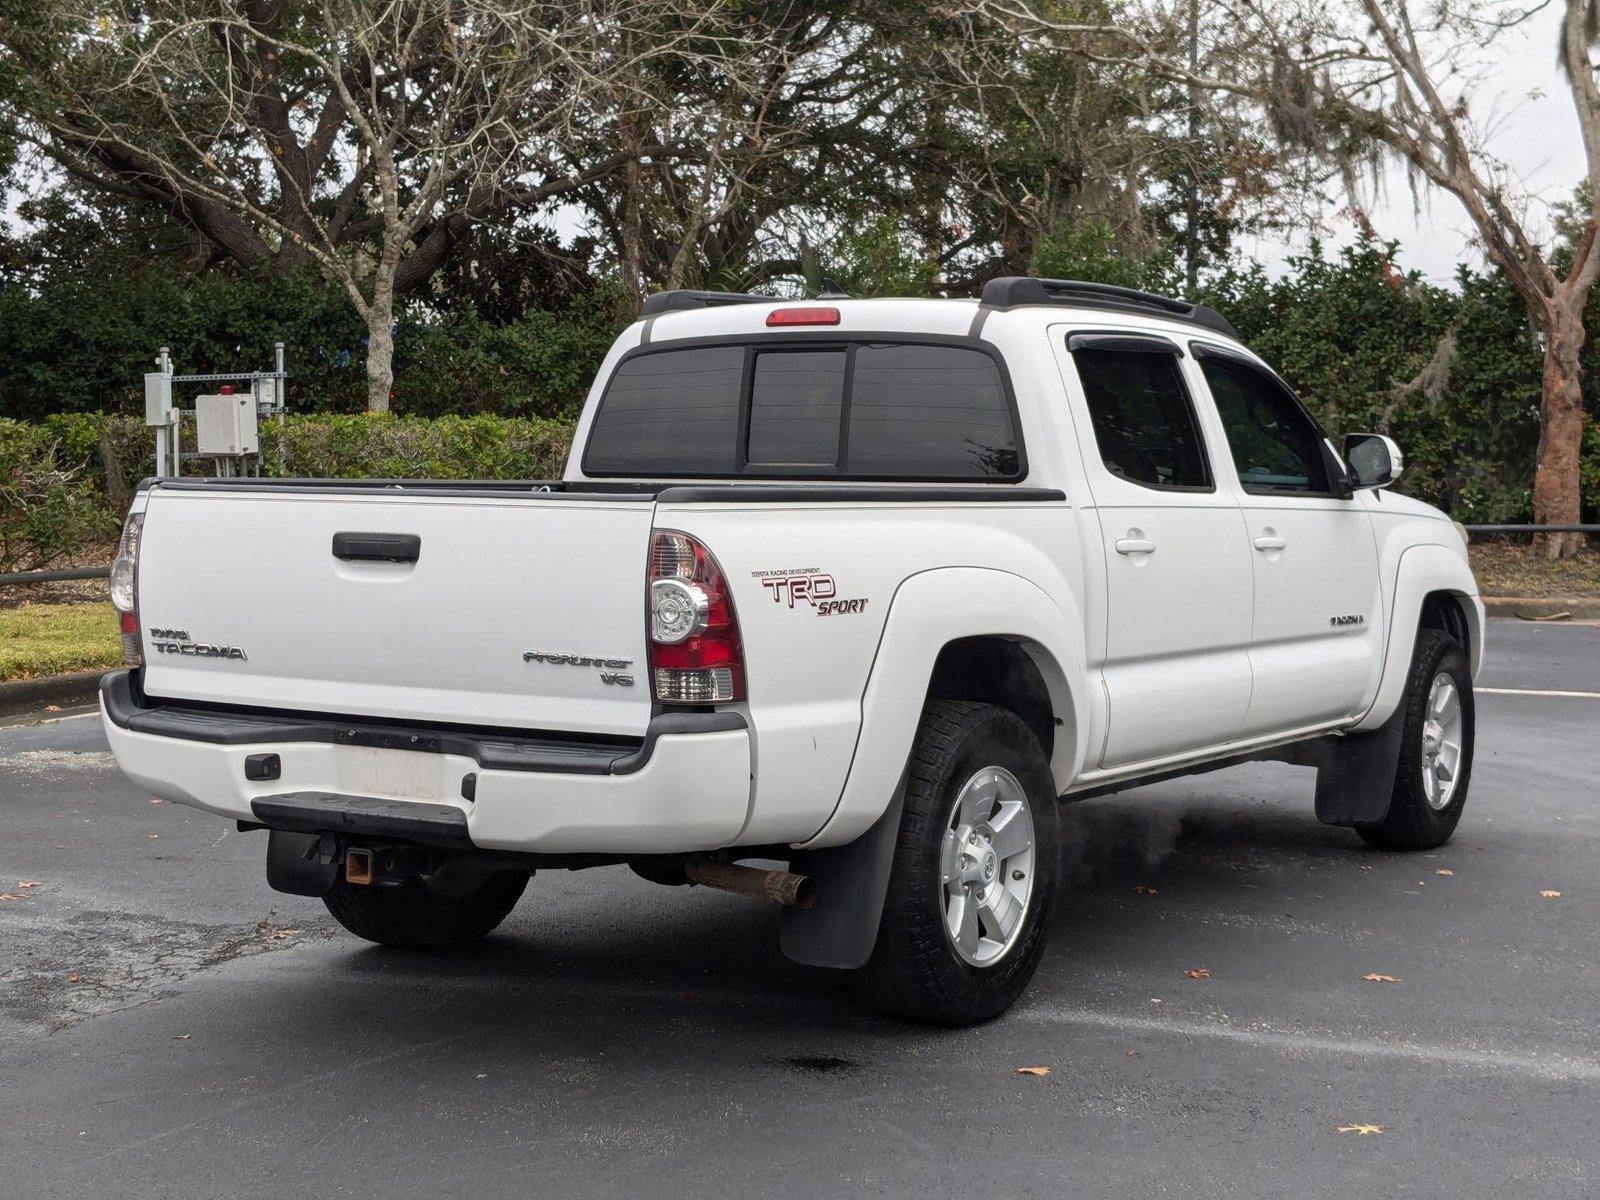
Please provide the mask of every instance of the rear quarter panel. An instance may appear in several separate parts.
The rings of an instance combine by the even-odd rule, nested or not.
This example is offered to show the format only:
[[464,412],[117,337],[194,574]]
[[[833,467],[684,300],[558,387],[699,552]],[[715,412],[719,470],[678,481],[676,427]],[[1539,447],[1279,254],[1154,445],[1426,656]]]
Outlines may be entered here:
[[[989,611],[976,627],[962,615],[987,606],[971,592],[973,570],[1018,579],[1055,615],[1052,634],[1080,672],[1083,653],[1079,606],[1083,582],[1072,510],[1060,501],[1035,503],[739,504],[659,506],[656,527],[682,530],[701,540],[717,558],[733,596],[745,649],[756,784],[750,819],[736,840],[743,844],[796,843],[812,838],[835,814],[856,756],[870,739],[874,756],[894,763],[887,784],[878,777],[863,804],[864,828],[886,807],[906,758],[938,646],[919,645],[909,669],[896,674],[895,719],[880,729],[863,729],[863,706],[869,683],[886,667],[879,659],[887,623],[911,617],[948,628],[948,639],[977,633],[1028,634],[1016,626],[1024,614]],[[931,572],[951,578],[949,589],[918,587],[915,596],[896,600],[908,582]]]

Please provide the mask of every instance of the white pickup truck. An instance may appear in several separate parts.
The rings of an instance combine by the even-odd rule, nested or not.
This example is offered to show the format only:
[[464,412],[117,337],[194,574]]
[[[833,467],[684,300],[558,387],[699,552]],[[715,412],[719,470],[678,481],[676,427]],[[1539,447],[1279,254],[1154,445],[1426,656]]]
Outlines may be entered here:
[[778,901],[783,951],[802,962],[856,971],[877,1004],[905,1017],[962,1025],[1002,1013],[1027,985],[1043,950],[1060,867],[1057,802],[1260,758],[1316,766],[1315,815],[1388,850],[1431,848],[1449,839],[1467,798],[1484,619],[1460,529],[1434,508],[1383,489],[1401,470],[1388,438],[1353,434],[1338,454],[1287,386],[1209,309],[1157,296],[1072,281],[1005,277],[974,301],[823,298],[799,303],[731,293],[657,294],[606,357],[578,424],[564,480],[532,483],[259,479],[151,481],[137,494],[111,580],[129,664],[102,684],[104,728],[121,768],[155,794],[268,832],[267,876],[275,889],[320,897],[346,929],[384,945],[439,949],[485,936],[507,916],[536,870],[625,864],[660,884],[702,883]]

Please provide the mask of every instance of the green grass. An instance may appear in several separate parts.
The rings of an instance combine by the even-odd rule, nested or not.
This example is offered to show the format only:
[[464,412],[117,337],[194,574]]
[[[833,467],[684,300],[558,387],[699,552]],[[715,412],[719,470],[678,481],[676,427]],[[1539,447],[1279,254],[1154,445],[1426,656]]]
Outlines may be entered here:
[[31,604],[0,610],[0,682],[119,666],[122,660],[117,614],[109,603],[45,605]]

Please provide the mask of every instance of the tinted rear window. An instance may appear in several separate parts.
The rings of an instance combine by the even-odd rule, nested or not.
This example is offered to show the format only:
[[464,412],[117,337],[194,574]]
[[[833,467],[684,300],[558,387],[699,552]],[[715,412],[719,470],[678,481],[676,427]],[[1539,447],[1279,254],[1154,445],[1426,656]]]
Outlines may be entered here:
[[857,348],[852,385],[847,468],[852,474],[954,477],[1015,476],[1020,462],[1014,427],[998,367],[986,353],[950,346],[864,344]]
[[669,463],[671,473],[702,475],[730,474],[734,469],[745,352],[741,347],[702,347],[644,355],[624,361],[614,373],[592,427],[585,454],[585,470],[594,473],[645,474],[663,472]]
[[762,352],[755,355],[748,442],[748,461],[752,466],[765,465],[835,467],[838,458],[840,423],[847,354],[843,349]]
[[1004,378],[996,361],[983,351],[948,345],[861,342],[856,344],[727,346],[667,349],[632,356],[619,367],[607,388],[590,431],[583,464],[587,473],[658,476],[760,476],[935,479],[1017,478],[1022,473],[1022,457]]

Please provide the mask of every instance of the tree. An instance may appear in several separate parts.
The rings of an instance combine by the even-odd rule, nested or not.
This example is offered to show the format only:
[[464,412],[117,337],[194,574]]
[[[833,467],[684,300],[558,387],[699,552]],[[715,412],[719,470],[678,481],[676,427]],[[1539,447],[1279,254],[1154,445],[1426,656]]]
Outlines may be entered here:
[[314,268],[343,289],[367,328],[368,405],[376,411],[389,407],[396,297],[421,293],[475,225],[497,215],[536,208],[617,170],[628,156],[590,136],[634,94],[635,82],[656,60],[687,55],[716,64],[734,89],[749,31],[718,5],[699,11],[670,0],[330,0],[42,0],[28,10],[8,5],[0,23],[0,127],[90,189],[163,209],[227,257],[252,270]]
[[[1361,170],[1385,152],[1399,157],[1420,182],[1455,196],[1472,219],[1486,255],[1514,286],[1543,342],[1543,380],[1533,504],[1536,524],[1574,525],[1581,513],[1580,457],[1584,424],[1579,360],[1586,338],[1582,314],[1600,273],[1600,92],[1593,53],[1600,30],[1600,2],[1564,0],[1556,56],[1581,131],[1588,201],[1579,237],[1568,254],[1541,241],[1530,218],[1532,202],[1494,150],[1490,115],[1474,98],[1480,84],[1492,75],[1494,53],[1507,31],[1521,27],[1543,5],[1473,0],[1434,0],[1425,7],[1404,0],[1305,0],[1264,4],[1249,0],[1209,0],[1201,16],[1201,52],[1186,53],[1188,0],[1156,0],[1133,17],[1073,23],[1023,0],[976,0],[1054,47],[1089,61],[1133,67],[1231,103],[1249,101],[1269,120],[1286,152],[1304,152],[1340,177],[1354,196],[1362,195]],[[1574,554],[1583,546],[1582,535],[1551,533],[1536,540],[1551,558]]]

